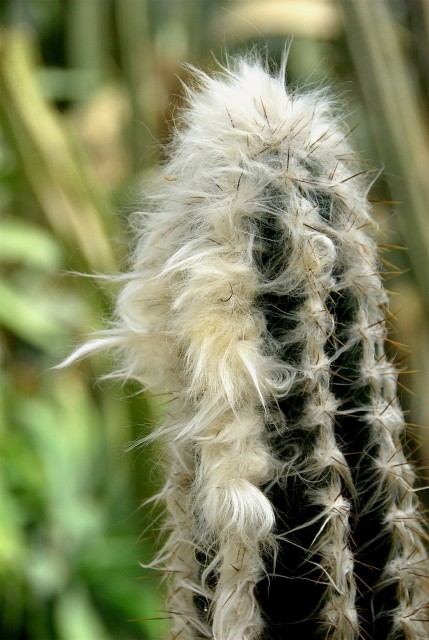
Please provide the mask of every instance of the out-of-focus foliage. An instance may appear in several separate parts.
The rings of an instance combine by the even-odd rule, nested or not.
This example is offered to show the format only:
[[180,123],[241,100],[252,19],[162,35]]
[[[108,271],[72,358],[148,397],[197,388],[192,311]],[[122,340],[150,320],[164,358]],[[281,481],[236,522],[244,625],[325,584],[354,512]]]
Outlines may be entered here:
[[[291,82],[326,82],[338,88],[350,110],[349,126],[363,122],[353,135],[355,143],[373,166],[386,165],[388,175],[375,185],[373,198],[384,201],[400,197],[403,203],[395,212],[391,204],[379,204],[376,210],[387,245],[409,244],[412,252],[392,250],[389,260],[410,272],[390,284],[402,295],[392,308],[405,308],[398,318],[399,340],[410,344],[415,356],[397,355],[409,369],[420,368],[418,377],[404,376],[402,383],[415,389],[416,401],[403,397],[412,423],[427,422],[428,339],[424,329],[429,305],[425,281],[429,235],[427,202],[420,176],[429,148],[424,110],[429,91],[425,69],[428,40],[428,9],[424,0],[377,0],[391,26],[388,44],[399,58],[407,82],[395,76],[396,90],[412,93],[412,122],[399,121],[388,105],[389,77],[377,80],[381,62],[372,31],[363,27],[369,15],[359,13],[353,0],[346,3],[323,0],[241,1],[194,0],[4,0],[0,5],[0,203],[0,257],[3,278],[0,284],[1,373],[0,440],[0,637],[12,640],[124,640],[161,638],[168,616],[159,576],[138,566],[153,557],[159,512],[139,505],[156,491],[161,480],[162,451],[148,447],[125,452],[126,445],[149,429],[159,408],[129,385],[97,380],[115,365],[107,359],[93,359],[64,371],[50,369],[91,331],[102,327],[111,310],[114,293],[110,285],[75,273],[114,273],[133,242],[127,225],[130,214],[139,207],[139,192],[160,160],[173,112],[170,104],[181,104],[179,79],[189,75],[180,62],[214,68],[214,58],[266,43],[269,56],[278,60],[288,37],[294,33],[288,72]],[[401,145],[395,121],[405,137],[409,128],[420,132],[412,148],[407,142],[407,153],[418,156],[417,164],[400,162]],[[368,73],[359,68],[363,59]]]

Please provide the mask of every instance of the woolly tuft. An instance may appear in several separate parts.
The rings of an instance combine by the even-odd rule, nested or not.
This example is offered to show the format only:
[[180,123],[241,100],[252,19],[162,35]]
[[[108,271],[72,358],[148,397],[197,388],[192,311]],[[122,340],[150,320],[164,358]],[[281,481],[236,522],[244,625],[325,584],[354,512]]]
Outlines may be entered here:
[[384,353],[386,296],[378,271],[374,228],[366,195],[369,187],[366,170],[358,167],[346,140],[348,135],[323,91],[296,93],[284,85],[284,65],[275,77],[259,61],[239,59],[213,77],[195,70],[198,88],[187,88],[188,107],[182,111],[158,188],[141,220],[140,238],[129,274],[125,274],[112,328],[75,352],[77,358],[105,347],[119,352],[122,375],[138,380],[144,388],[172,393],[168,414],[151,437],[162,439],[169,458],[166,484],[160,496],[166,507],[166,542],[156,561],[171,577],[168,611],[172,612],[171,639],[212,638],[216,640],[278,640],[286,638],[367,639],[421,639],[429,637],[427,606],[428,560],[424,544],[425,530],[413,486],[414,474],[402,451],[404,420],[397,399],[395,370]]

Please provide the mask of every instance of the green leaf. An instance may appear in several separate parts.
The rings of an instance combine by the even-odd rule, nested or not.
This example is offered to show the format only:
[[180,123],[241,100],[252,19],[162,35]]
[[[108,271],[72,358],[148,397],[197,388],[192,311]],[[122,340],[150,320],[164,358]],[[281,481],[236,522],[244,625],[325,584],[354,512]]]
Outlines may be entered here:
[[27,343],[35,347],[51,353],[58,353],[59,348],[67,338],[68,332],[64,330],[58,322],[40,308],[37,301],[28,293],[17,291],[5,282],[0,282],[0,324]]
[[77,586],[72,589],[70,589],[62,596],[57,605],[55,614],[60,640],[110,640],[111,636],[104,627],[100,619],[92,605],[84,588],[80,586]]
[[48,271],[53,271],[61,267],[63,260],[61,249],[51,234],[40,228],[30,224],[16,221],[3,221],[0,225],[0,260],[4,263],[10,262],[15,263],[17,262],[27,266]]

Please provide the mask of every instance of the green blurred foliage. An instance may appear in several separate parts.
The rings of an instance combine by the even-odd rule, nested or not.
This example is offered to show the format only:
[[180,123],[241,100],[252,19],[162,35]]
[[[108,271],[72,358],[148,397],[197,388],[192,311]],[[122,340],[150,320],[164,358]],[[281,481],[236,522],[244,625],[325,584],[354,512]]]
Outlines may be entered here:
[[[161,410],[132,386],[97,380],[115,366],[108,357],[93,359],[66,370],[52,370],[90,331],[100,329],[111,311],[115,290],[109,285],[76,273],[114,273],[132,245],[127,219],[139,205],[139,193],[161,158],[175,108],[181,104],[179,74],[185,81],[189,72],[179,64],[186,62],[212,69],[224,55],[263,45],[273,59],[279,59],[287,38],[294,34],[288,69],[290,82],[325,82],[338,88],[351,113],[349,126],[364,121],[353,137],[371,165],[387,164],[397,151],[388,146],[385,159],[368,124],[370,107],[365,101],[364,81],[358,79],[347,35],[352,19],[334,0],[282,2],[195,0],[3,0],[0,5],[0,125],[0,259],[3,277],[0,286],[1,403],[0,408],[0,637],[12,640],[154,640],[163,636],[168,615],[158,574],[138,566],[154,557],[160,511],[139,505],[157,491],[162,479],[163,452],[152,446],[125,452],[127,445],[148,430]],[[421,275],[426,263],[401,251],[390,259],[410,272],[398,282],[405,314],[399,317],[400,342],[411,342],[416,355],[409,369],[427,367],[428,342],[424,327],[429,304]],[[395,0],[386,5],[399,39],[413,94],[422,104],[428,93],[424,53],[428,34],[420,26],[427,17],[424,1]],[[409,227],[405,238],[389,204],[379,205],[376,212],[389,243],[412,242],[418,234],[413,207],[404,201]],[[420,400],[413,405],[404,397],[413,422],[425,421],[427,406]],[[380,180],[374,188],[374,199],[391,200],[388,180]],[[427,377],[424,370],[411,384],[422,398]]]

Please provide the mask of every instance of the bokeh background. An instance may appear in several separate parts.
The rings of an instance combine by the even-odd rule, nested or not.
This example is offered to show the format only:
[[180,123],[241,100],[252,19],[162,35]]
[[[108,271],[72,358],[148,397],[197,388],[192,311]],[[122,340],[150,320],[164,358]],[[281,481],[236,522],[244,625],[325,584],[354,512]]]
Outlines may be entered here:
[[116,293],[109,283],[79,274],[111,274],[123,269],[133,240],[128,223],[151,177],[161,163],[176,109],[182,104],[181,80],[190,78],[185,62],[210,70],[228,54],[262,45],[273,60],[278,60],[287,39],[293,36],[287,79],[295,85],[324,82],[343,103],[354,144],[368,165],[385,169],[370,193],[380,227],[387,286],[392,290],[392,332],[389,353],[401,366],[400,390],[409,425],[408,448],[423,484],[428,450],[429,318],[428,103],[429,4],[424,0],[45,0],[3,0],[0,4],[0,196],[1,200],[0,253],[2,276],[0,287],[1,404],[0,418],[0,637],[10,640],[154,640],[163,636],[168,619],[168,603],[163,602],[160,574],[139,566],[151,560],[157,544],[160,512],[141,505],[162,483],[163,452],[155,446],[128,450],[127,445],[147,431],[163,409],[134,386],[99,379],[115,365],[106,357],[93,358],[63,371],[51,369],[91,332],[105,326]]

